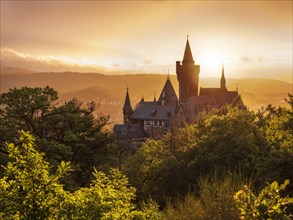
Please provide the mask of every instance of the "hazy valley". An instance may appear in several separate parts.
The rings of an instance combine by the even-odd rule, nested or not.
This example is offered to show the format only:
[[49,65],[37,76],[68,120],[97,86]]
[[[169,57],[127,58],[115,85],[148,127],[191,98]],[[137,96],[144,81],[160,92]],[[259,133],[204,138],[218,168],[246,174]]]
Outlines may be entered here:
[[[74,97],[81,100],[85,103],[94,101],[100,104],[100,111],[111,116],[111,121],[116,123],[122,121],[122,108],[125,96],[126,89],[128,85],[132,108],[140,100],[142,96],[147,100],[152,100],[155,94],[158,98],[166,80],[167,76],[158,74],[113,75],[107,75],[96,73],[60,72],[35,72],[31,70],[8,67],[1,67],[1,93],[6,92],[11,88],[20,88],[24,86],[33,87],[42,87],[49,86],[54,88],[58,91],[61,102],[68,101]],[[282,81],[270,79],[247,78],[237,79],[227,78],[227,86],[229,90],[236,90],[236,84],[238,84],[238,90],[247,106],[252,110],[256,110],[261,107],[270,104],[277,106],[286,106],[284,99],[288,93],[292,93],[292,84]],[[200,78],[200,87],[219,87],[219,78]],[[169,75],[175,90],[178,95],[178,83],[175,75]]]

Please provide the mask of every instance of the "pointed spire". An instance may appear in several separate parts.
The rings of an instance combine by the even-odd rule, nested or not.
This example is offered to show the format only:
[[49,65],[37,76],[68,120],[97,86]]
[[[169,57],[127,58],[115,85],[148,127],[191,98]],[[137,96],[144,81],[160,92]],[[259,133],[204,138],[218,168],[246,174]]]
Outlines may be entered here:
[[127,89],[125,101],[123,108],[123,112],[132,111],[132,109],[129,96],[128,90],[128,86],[127,85]]
[[222,63],[222,78],[224,78],[224,63]]
[[188,37],[189,37],[187,34],[187,40],[185,50],[183,59],[182,63],[193,63],[194,65],[195,61],[193,59],[192,53],[190,47]]
[[169,69],[168,67],[168,73],[167,80],[170,80]]
[[226,89],[226,82],[224,72],[224,62],[222,65],[222,72],[220,84],[221,89]]
[[154,104],[156,101],[156,93],[154,93]]

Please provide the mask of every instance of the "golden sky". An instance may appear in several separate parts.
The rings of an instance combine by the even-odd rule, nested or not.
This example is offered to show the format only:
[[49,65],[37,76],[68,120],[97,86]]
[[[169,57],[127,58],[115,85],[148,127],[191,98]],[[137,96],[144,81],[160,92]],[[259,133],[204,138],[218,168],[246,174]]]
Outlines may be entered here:
[[278,79],[292,82],[292,1],[138,1],[5,1],[1,0],[1,65],[19,67],[41,71],[72,71],[110,73],[159,73],[166,74],[170,68],[170,74],[175,74],[175,60],[182,60],[186,41],[186,35],[188,34],[193,56],[197,64],[201,65],[201,77],[220,76],[222,62],[225,62],[225,73],[228,78],[249,78],[253,77]]

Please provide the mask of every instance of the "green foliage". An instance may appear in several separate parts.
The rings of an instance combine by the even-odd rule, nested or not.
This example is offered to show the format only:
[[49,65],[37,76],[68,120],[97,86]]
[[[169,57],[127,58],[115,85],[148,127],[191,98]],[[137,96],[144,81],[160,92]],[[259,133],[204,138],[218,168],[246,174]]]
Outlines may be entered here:
[[233,199],[233,195],[240,189],[244,182],[248,182],[239,174],[229,172],[225,177],[219,177],[215,174],[210,177],[203,177],[199,179],[200,191],[200,199],[204,207],[205,213],[205,219],[225,220],[228,219],[239,219],[239,216],[237,210],[235,201]]
[[222,111],[207,118],[201,123],[197,124],[197,134],[196,132],[198,150],[194,160],[192,163],[197,164],[208,172],[215,169],[222,170],[232,170],[239,169],[246,173],[249,177],[255,170],[256,165],[260,160],[264,160],[269,150],[267,143],[263,134],[257,126],[255,122],[255,115],[251,112],[231,108],[227,108],[222,110]]
[[[276,108],[272,106],[268,106],[266,109],[261,112],[261,120],[265,121],[265,125],[261,128],[271,149],[271,152],[263,163],[259,166],[258,171],[259,178],[261,183],[260,186],[263,187],[265,186],[264,182],[271,182],[275,181],[282,182],[288,179],[293,179],[293,169],[292,171],[293,163],[293,96],[289,94],[288,100],[286,100],[289,105],[289,108]],[[286,189],[286,191],[293,197],[293,187],[290,183]],[[293,207],[291,207],[291,211],[293,211]]]
[[11,143],[6,145],[6,149],[9,154],[10,161],[5,168],[4,177],[0,179],[0,198],[1,202],[0,207],[0,212],[4,219],[39,219],[58,218],[58,210],[61,209],[67,195],[63,190],[61,185],[58,181],[60,177],[67,173],[70,168],[68,163],[61,163],[58,167],[57,171],[53,175],[49,173],[49,164],[43,160],[43,154],[38,153],[34,148],[34,138],[27,133],[21,131],[21,136],[20,138],[21,146],[17,146]]
[[2,122],[6,124],[11,123],[14,125],[9,127],[14,129],[9,131],[15,136],[12,137],[17,137],[17,131],[23,129],[32,131],[36,136],[42,136],[40,127],[41,119],[46,117],[50,115],[50,110],[54,109],[54,103],[58,98],[57,93],[54,89],[47,87],[43,88],[32,88],[24,87],[21,89],[11,89],[6,93],[2,93],[0,97],[0,107],[1,105],[0,115],[4,118]]
[[236,202],[241,215],[241,219],[269,219],[273,220],[286,219],[290,219],[290,216],[286,213],[286,209],[288,205],[293,203],[293,198],[289,198],[288,196],[284,198],[281,197],[280,192],[282,190],[284,190],[289,183],[289,180],[285,180],[284,184],[279,185],[276,181],[270,184],[261,191],[258,196],[254,194],[248,186],[244,186],[244,188],[235,194],[234,198]]
[[194,126],[186,126],[178,130],[178,135],[174,136],[172,135],[172,131],[166,134],[162,139],[156,140],[150,139],[145,142],[129,160],[126,169],[126,171],[130,179],[131,184],[137,188],[138,192],[138,199],[146,199],[151,195],[155,200],[161,204],[163,203],[166,196],[180,195],[182,191],[187,192],[188,188],[188,184],[185,178],[190,178],[195,181],[194,177],[188,174],[189,170],[186,166],[187,152],[194,147]]
[[167,202],[166,206],[164,211],[166,216],[166,219],[171,220],[188,220],[193,219],[200,220],[204,220],[206,219],[206,215],[203,204],[202,203],[196,196],[191,193],[188,193],[184,198],[183,200],[179,200],[174,203],[170,202],[172,201]]
[[43,158],[44,155],[37,152],[34,148],[34,138],[29,134],[22,131],[19,146],[12,144],[7,144],[6,149],[9,154],[10,161],[4,168],[4,175],[0,180],[0,218],[7,219],[143,219],[162,219],[162,215],[158,210],[157,205],[153,202],[144,205],[140,211],[132,202],[135,198],[135,189],[129,186],[127,178],[117,170],[112,169],[108,177],[102,172],[94,171],[95,178],[89,187],[81,188],[73,192],[65,191],[59,181],[70,169],[69,163],[61,162],[54,174],[50,174],[49,164]]
[[93,167],[97,167],[106,164],[109,160],[108,156],[114,153],[113,140],[109,132],[105,131],[105,126],[110,118],[101,114],[96,115],[97,105],[94,103],[90,103],[85,107],[82,102],[74,99],[62,105],[57,105],[58,98],[57,93],[54,89],[48,87],[44,88],[32,88],[24,87],[20,89],[15,88],[6,93],[0,94],[0,152],[3,156],[0,164],[6,164],[5,151],[3,147],[6,141],[15,142],[18,130],[30,131],[36,138],[36,145],[38,150],[45,153],[45,157],[53,167],[54,170],[61,161],[70,161],[74,170],[67,178],[63,179],[67,184],[67,188],[74,190],[80,186],[89,185],[90,181],[93,177],[92,175]]
[[128,181],[126,177],[121,174],[118,170],[111,170],[110,176],[106,176],[104,173],[95,171],[94,175],[95,177],[90,187],[81,189],[74,192],[74,201],[72,201],[71,216],[83,216],[82,219],[130,219],[132,210],[136,207],[131,202],[135,196],[135,189],[128,186]]
[[268,115],[269,115],[267,124],[266,135],[270,143],[273,147],[275,150],[279,150],[283,152],[293,153],[293,97],[290,93],[289,96],[289,100],[285,99],[288,104],[291,105],[289,109],[282,108],[278,108],[276,111],[273,107],[267,108],[267,111],[269,111]]
[[128,164],[127,171],[130,181],[138,190],[141,193],[138,195],[139,199],[144,199],[148,198],[149,194],[154,194],[157,189],[153,187],[154,181],[156,184],[158,176],[157,173],[161,169],[163,169],[164,163],[167,160],[172,160],[173,156],[169,150],[166,150],[166,146],[164,145],[162,141],[149,139],[137,151],[130,159]]
[[186,152],[194,147],[196,140],[195,134],[196,130],[195,126],[193,125],[183,124],[185,125],[181,127],[177,127],[175,121],[170,131],[164,136],[162,138],[163,142],[168,146],[170,152],[176,156],[178,153],[182,153]]
[[182,219],[183,220],[195,219],[202,220],[213,220],[239,219],[238,211],[233,196],[241,187],[245,181],[238,175],[234,173],[228,173],[224,178],[220,178],[215,174],[210,177],[201,177],[199,180],[200,189],[197,197],[195,193],[189,193],[185,196],[183,200],[179,200],[172,204],[172,202],[168,202],[165,209],[166,218],[172,220]]

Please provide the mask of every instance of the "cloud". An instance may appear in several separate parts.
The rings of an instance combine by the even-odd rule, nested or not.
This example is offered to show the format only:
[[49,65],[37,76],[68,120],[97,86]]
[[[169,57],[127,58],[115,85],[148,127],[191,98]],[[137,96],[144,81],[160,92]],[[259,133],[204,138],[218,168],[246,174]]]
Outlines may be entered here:
[[255,57],[244,55],[243,54],[240,58],[240,61],[243,63],[262,63],[263,61],[263,56]]
[[152,64],[152,61],[149,59],[145,59],[143,63],[145,65]]
[[241,61],[245,63],[250,63],[251,59],[249,56],[244,55],[240,57]]
[[36,56],[26,53],[22,53],[9,48],[1,48],[1,65],[5,66],[18,67],[25,68],[38,71],[68,71],[91,72],[108,72],[109,70],[103,66],[97,65],[94,61],[87,58],[82,58],[76,59],[67,57],[57,56]]
[[[121,60],[110,62],[106,62],[107,65],[101,65],[95,60],[83,57],[84,58],[74,58],[59,56],[52,56],[48,55],[36,56],[31,54],[25,53],[20,52],[7,47],[5,48],[1,48],[1,66],[22,68],[35,71],[44,72],[64,72],[68,71],[77,72],[89,72],[109,74],[132,74],[152,72],[159,72],[162,70],[160,66],[156,65],[152,65],[152,61],[149,59],[140,60],[139,62],[129,62],[126,60]],[[144,52],[140,50],[137,50],[138,54]],[[147,64],[148,68],[144,68]]]

